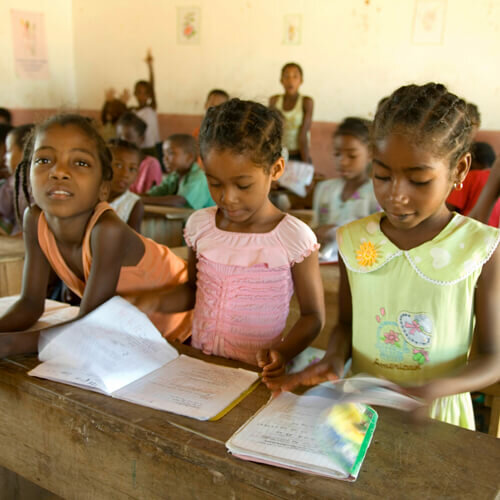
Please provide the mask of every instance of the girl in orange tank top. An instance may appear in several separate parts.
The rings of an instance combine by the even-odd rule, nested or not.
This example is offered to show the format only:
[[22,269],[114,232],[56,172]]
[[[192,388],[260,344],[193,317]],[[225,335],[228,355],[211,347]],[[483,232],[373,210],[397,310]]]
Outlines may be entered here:
[[[187,264],[167,248],[139,235],[120,219],[106,202],[112,177],[111,156],[103,140],[87,118],[69,114],[51,117],[35,129],[26,146],[23,159],[16,173],[16,202],[21,186],[26,194],[28,187],[28,174],[35,204],[27,209],[24,215],[23,225],[26,253],[22,291],[19,299],[0,319],[0,332],[25,330],[37,321],[43,311],[50,269],[52,268],[70,289],[82,298],[79,316],[83,316],[117,294],[132,298],[139,292],[167,290],[187,281]],[[151,308],[150,318],[168,340],[185,340],[190,334],[191,312],[168,315],[157,313]],[[0,339],[0,357],[16,353],[37,351],[37,336],[14,336]]]

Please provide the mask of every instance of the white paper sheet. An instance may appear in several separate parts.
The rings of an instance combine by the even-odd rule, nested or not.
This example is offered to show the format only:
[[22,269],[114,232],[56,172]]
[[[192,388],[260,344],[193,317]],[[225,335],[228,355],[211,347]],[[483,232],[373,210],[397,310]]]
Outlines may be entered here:
[[258,374],[247,370],[220,366],[183,355],[144,378],[120,390],[113,396],[138,404],[183,415],[202,420],[207,420],[214,417],[227,407],[251,386],[258,378]]

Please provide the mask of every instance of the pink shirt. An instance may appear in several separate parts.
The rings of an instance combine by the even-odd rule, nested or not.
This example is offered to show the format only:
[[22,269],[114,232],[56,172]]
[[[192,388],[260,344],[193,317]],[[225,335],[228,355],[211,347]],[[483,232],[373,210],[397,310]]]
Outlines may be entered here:
[[160,185],[162,181],[162,173],[161,166],[158,160],[151,156],[146,156],[140,165],[139,172],[135,181],[130,187],[129,190],[138,194],[144,194],[155,184]]
[[291,268],[295,263],[300,262],[319,247],[314,234],[308,226],[298,219],[287,214],[273,230],[267,233],[239,233],[223,231],[216,227],[215,218],[217,207],[210,207],[196,212],[188,219],[184,235],[187,243],[196,253],[198,259],[197,270],[197,288],[192,333],[192,345],[206,353],[240,360],[255,365],[257,351],[272,346],[280,341],[289,311],[289,303],[294,291]]

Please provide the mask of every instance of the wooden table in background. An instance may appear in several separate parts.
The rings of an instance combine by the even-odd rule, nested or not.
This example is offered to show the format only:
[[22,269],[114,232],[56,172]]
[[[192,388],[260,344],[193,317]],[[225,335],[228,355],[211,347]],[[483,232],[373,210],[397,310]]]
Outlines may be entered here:
[[20,293],[21,289],[24,260],[25,252],[23,239],[14,237],[0,236],[0,296],[14,295]]
[[[203,422],[143,407],[73,387],[27,376],[27,371],[38,363],[33,355],[0,360],[0,464],[63,498],[115,499],[122,498],[198,498],[209,499],[326,498],[484,498],[495,499],[500,487],[500,442],[492,437],[434,421],[418,427],[409,423],[405,414],[380,408],[377,429],[357,482],[353,484],[240,460],[227,453],[224,442],[269,399],[269,392],[261,385],[222,419],[216,422]],[[210,361],[232,366],[242,366],[236,362],[202,355],[190,347],[180,346],[179,351]]]
[[183,230],[185,222],[194,210],[188,208],[163,206],[159,205],[144,205],[144,218],[141,227],[141,234],[169,247],[176,247],[183,245]]

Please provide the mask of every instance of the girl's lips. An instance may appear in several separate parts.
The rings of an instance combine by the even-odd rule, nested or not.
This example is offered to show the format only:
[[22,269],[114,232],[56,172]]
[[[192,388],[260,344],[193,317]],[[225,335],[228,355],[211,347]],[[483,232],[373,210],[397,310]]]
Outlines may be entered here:
[[66,199],[73,196],[74,195],[70,192],[64,189],[58,189],[54,188],[56,189],[52,189],[47,192],[48,197],[52,199],[61,200]]

